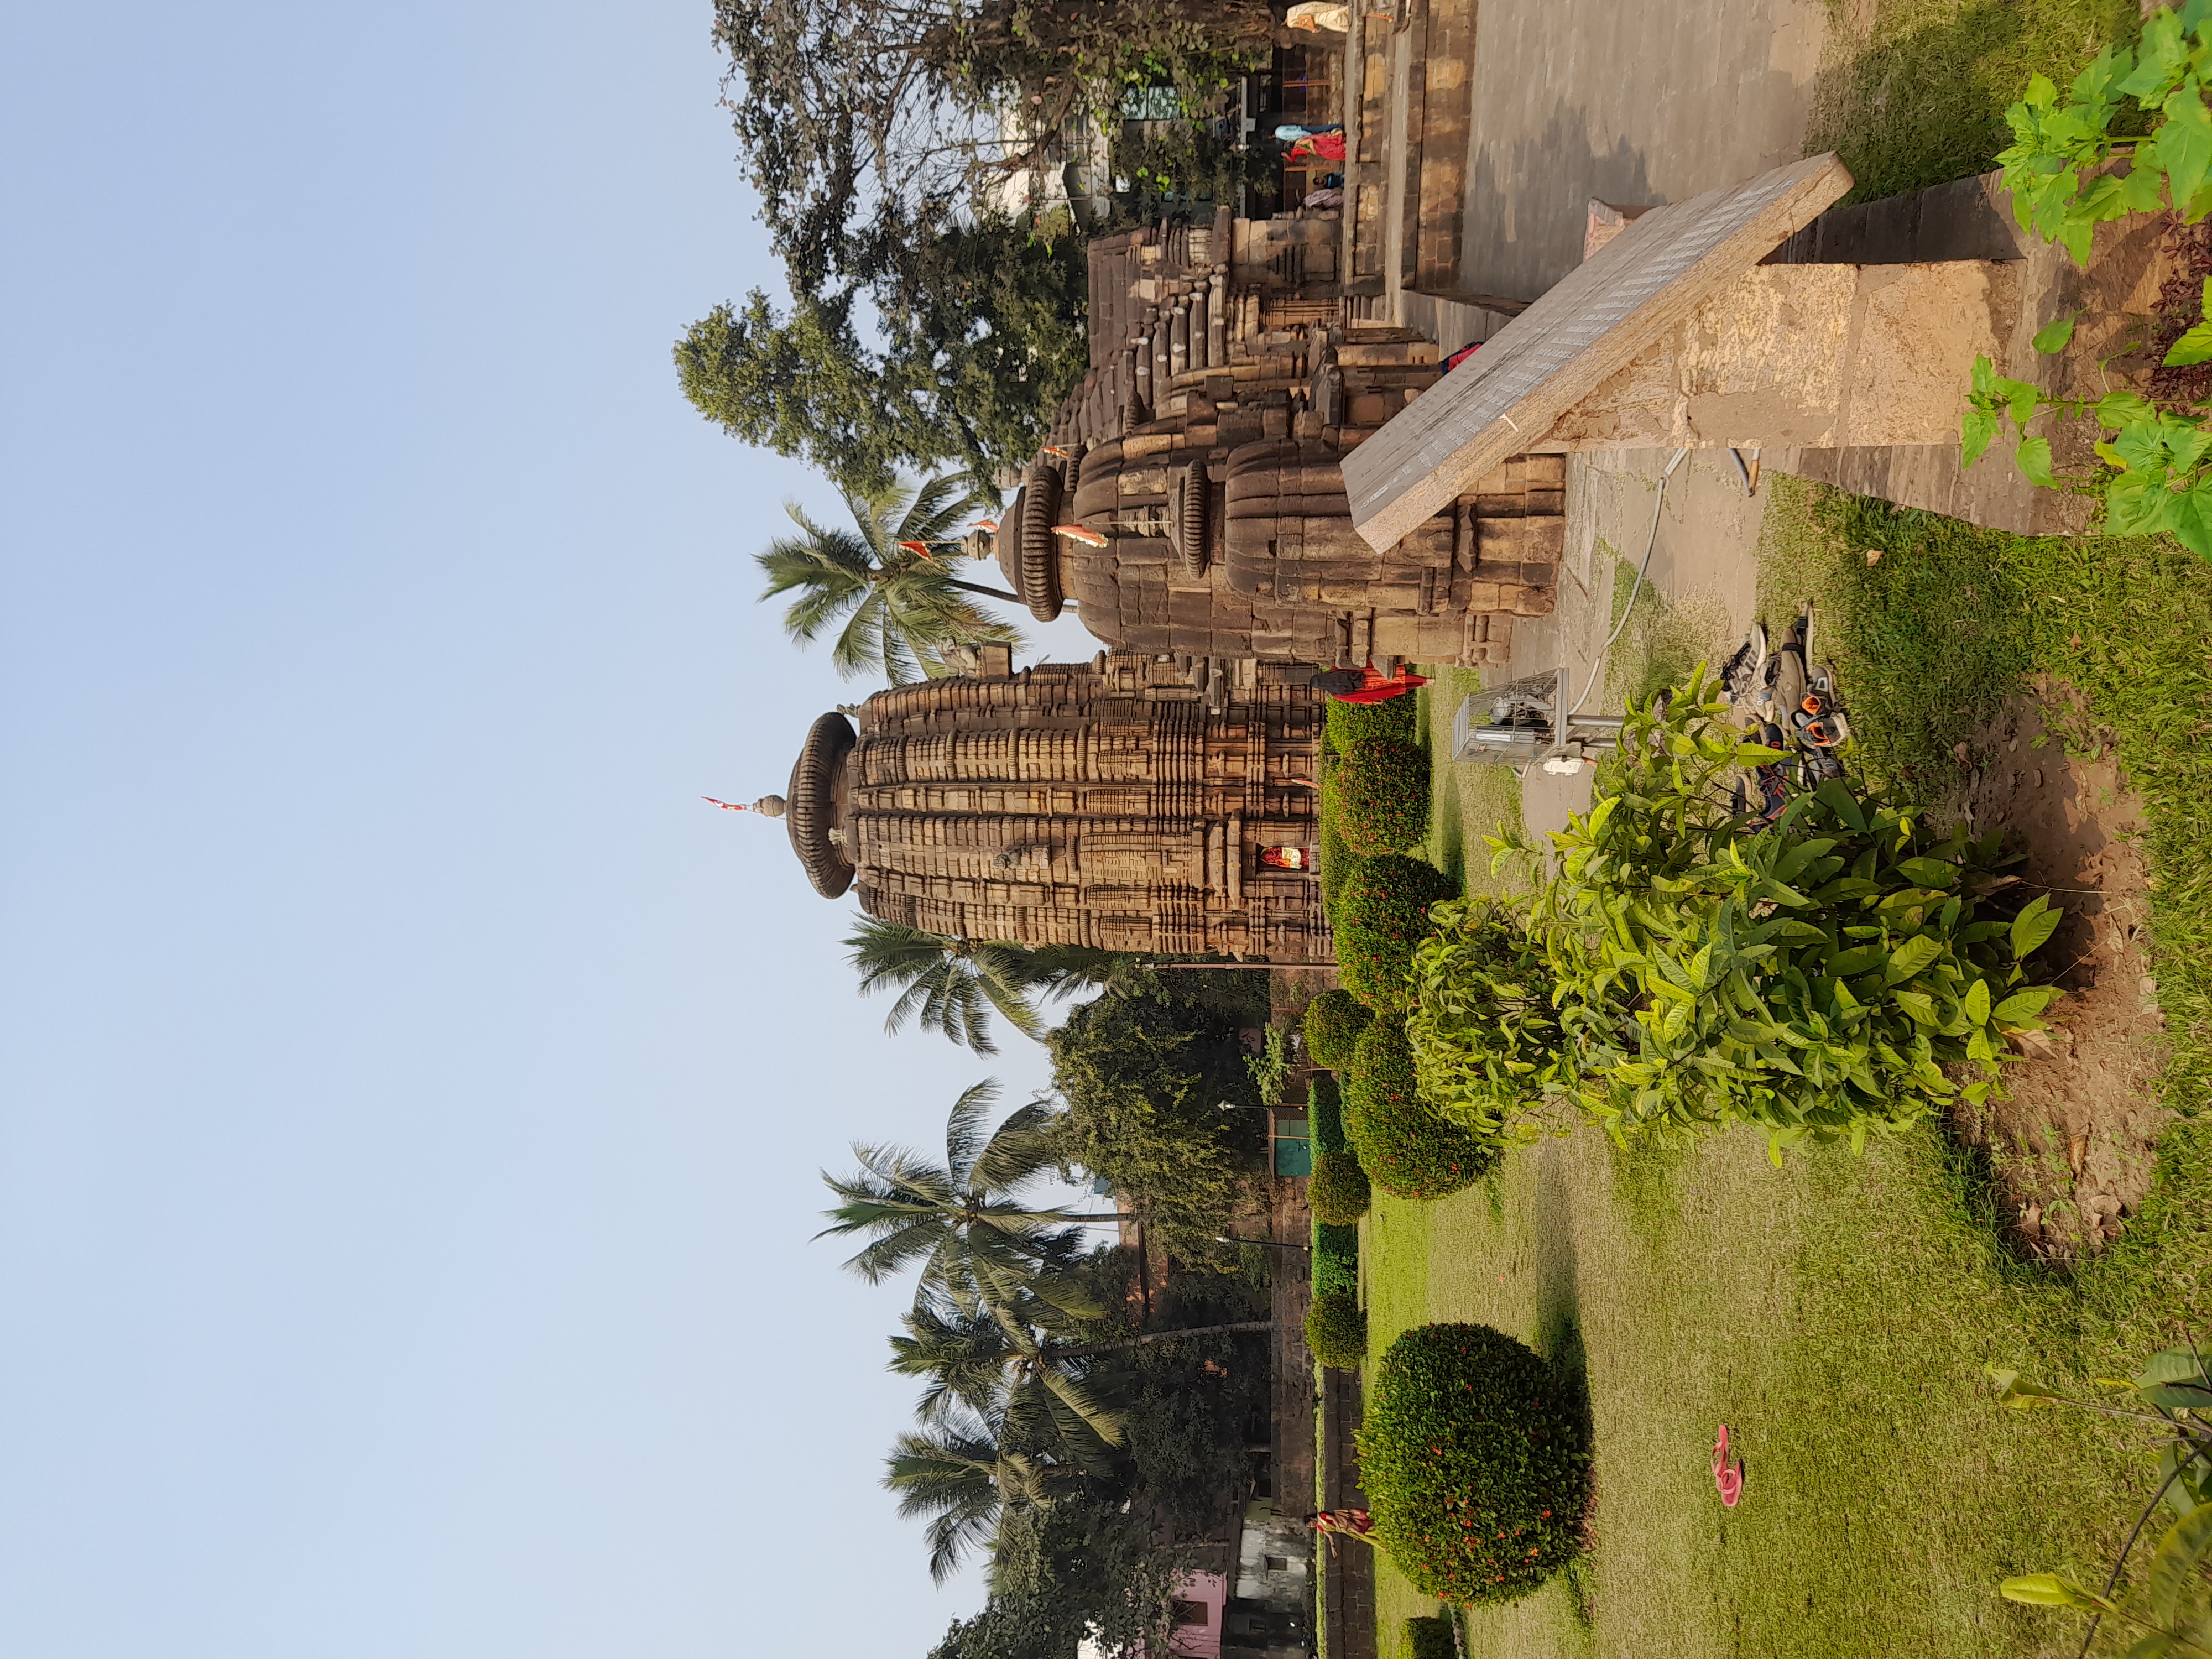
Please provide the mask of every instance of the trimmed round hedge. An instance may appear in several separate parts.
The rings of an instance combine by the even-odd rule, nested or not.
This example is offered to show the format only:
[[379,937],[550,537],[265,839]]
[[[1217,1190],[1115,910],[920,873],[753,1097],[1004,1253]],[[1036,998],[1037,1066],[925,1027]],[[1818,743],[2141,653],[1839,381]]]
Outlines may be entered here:
[[1344,1082],[1344,1121],[1346,1134],[1371,1182],[1395,1196],[1419,1200],[1438,1199],[1474,1183],[1486,1172],[1499,1155],[1496,1142],[1479,1139],[1437,1114],[1421,1102],[1413,1059],[1401,1018],[1380,1018],[1359,1039]]
[[1352,1225],[1371,1207],[1371,1182],[1354,1154],[1347,1151],[1321,1150],[1315,1153],[1306,1195],[1313,1217],[1327,1225]]
[[1363,1361],[1368,1350],[1365,1319],[1352,1292],[1333,1289],[1316,1294],[1304,1322],[1308,1346],[1321,1364],[1335,1369],[1355,1370]]
[[1372,1011],[1348,991],[1332,987],[1316,996],[1305,1011],[1302,1027],[1308,1054],[1319,1065],[1340,1072],[1349,1063],[1354,1042],[1373,1018]]
[[1417,744],[1419,702],[1416,694],[1406,694],[1372,703],[1351,703],[1332,697],[1327,701],[1324,717],[1325,733],[1330,748],[1340,756],[1346,756],[1360,741],[1379,739],[1408,746]]
[[1382,738],[1364,738],[1353,742],[1325,781],[1326,805],[1346,848],[1359,856],[1370,856],[1415,846],[1426,836],[1430,810],[1430,769],[1427,757],[1417,748]]
[[1456,896],[1459,887],[1451,878],[1424,861],[1390,853],[1361,861],[1340,882],[1331,918],[1342,987],[1377,1011],[1405,1008],[1413,1000],[1410,968],[1413,951],[1431,930],[1426,912],[1431,903]]
[[1442,1615],[1414,1616],[1405,1620],[1397,1651],[1397,1659],[1456,1659],[1456,1645],[1449,1620]]
[[1456,1603],[1505,1602],[1528,1595],[1577,1552],[1589,1492],[1590,1451],[1565,1380],[1528,1346],[1486,1325],[1434,1323],[1407,1331],[1380,1359],[1358,1437],[1362,1482],[1370,1498],[1376,1540],[1413,1585],[1425,1594]]

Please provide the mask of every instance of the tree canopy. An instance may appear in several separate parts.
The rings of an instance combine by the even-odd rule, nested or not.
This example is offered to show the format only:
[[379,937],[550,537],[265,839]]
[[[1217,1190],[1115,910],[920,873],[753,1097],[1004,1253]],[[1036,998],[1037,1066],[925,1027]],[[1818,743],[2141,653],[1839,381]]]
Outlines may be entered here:
[[742,307],[726,302],[690,326],[674,349],[679,387],[699,412],[744,441],[808,462],[852,494],[879,487],[896,473],[951,463],[981,477],[1027,458],[1042,442],[1057,406],[1086,371],[1087,265],[1079,238],[1042,236],[1030,219],[989,214],[917,236],[867,289],[882,345],[863,341],[851,290],[826,298],[793,275],[794,303],[781,311],[762,289],[751,290]]
[[1046,145],[1070,125],[1115,106],[1126,87],[1165,77],[1194,88],[1219,82],[1233,64],[1252,58],[1277,40],[1278,22],[1261,0],[716,0],[714,35],[732,64],[726,95],[770,234],[799,292],[832,292],[874,283],[948,222],[994,200],[1006,182],[1042,166]]
[[[1073,1009],[1066,1023],[1049,1036],[1057,1089],[1066,1105],[1049,1131],[1062,1158],[1100,1176],[1132,1201],[1163,1249],[1198,1251],[1226,1225],[1242,1202],[1244,1176],[1264,1135],[1264,1119],[1249,1108],[1261,1104],[1239,1039],[1240,1026],[1260,1023],[1226,1000],[1220,987],[1199,991],[1105,995]],[[1192,974],[1191,980],[1245,976]]]

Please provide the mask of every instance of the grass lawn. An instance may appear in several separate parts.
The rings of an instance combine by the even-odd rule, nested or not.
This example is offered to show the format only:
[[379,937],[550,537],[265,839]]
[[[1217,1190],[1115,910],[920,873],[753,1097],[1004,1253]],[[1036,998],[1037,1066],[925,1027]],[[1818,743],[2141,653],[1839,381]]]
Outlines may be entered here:
[[[1510,1152],[1492,1183],[1431,1206],[1378,1198],[1362,1237],[1371,1354],[1410,1325],[1442,1319],[1493,1323],[1587,1376],[1598,1449],[1592,1550],[1574,1571],[1517,1606],[1470,1613],[1471,1655],[2060,1655],[2079,1644],[2079,1618],[2004,1603],[1993,1587],[2010,1572],[2067,1568],[2097,1579],[2152,1480],[2136,1436],[2080,1413],[2000,1412],[1981,1369],[1994,1361],[2087,1394],[2089,1376],[2121,1370],[2204,1310],[2199,1286],[2212,1283],[2212,1134],[2185,1121],[2161,1145],[2157,1185],[2119,1243],[2066,1279],[2015,1261],[2000,1243],[1976,1164],[1932,1129],[1868,1151],[1812,1150],[1772,1169],[1759,1134],[1744,1131],[1681,1150],[1619,1150],[1590,1129]],[[1771,620],[1811,596],[1820,603],[1819,654],[1835,659],[1875,771],[1903,793],[1932,798],[1949,780],[1951,746],[2033,672],[2060,674],[2087,693],[2093,714],[2150,805],[2160,997],[2175,1040],[2168,1102],[2197,1109],[2212,1073],[2212,963],[2205,917],[2212,885],[2212,568],[2160,542],[2032,542],[1773,480],[1761,595]],[[1438,761],[1431,856],[1485,885],[1480,836],[1516,805],[1509,773],[1443,761],[1455,696],[1440,683],[1425,713]],[[1723,1510],[1709,1474],[1709,1447],[1725,1419],[1747,1461],[1746,1498]],[[1379,1562],[1378,1618],[1386,1655],[1405,1616],[1436,1610]]]
[[2108,42],[2132,42],[2141,29],[2136,0],[1877,0],[1871,4],[1829,0],[1832,60],[1821,73],[1806,146],[1808,155],[1834,149],[1850,168],[1856,184],[1849,200],[1870,200],[1978,173],[1993,167],[1996,153],[2011,141],[2002,114],[2037,71],[2063,86]]

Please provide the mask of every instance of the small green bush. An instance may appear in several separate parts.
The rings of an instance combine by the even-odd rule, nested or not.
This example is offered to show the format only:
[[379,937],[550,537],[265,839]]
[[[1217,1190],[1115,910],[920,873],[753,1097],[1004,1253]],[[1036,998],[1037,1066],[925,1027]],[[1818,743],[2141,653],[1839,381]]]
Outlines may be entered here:
[[1334,1369],[1357,1369],[1365,1357],[1367,1346],[1366,1322],[1353,1293],[1336,1289],[1316,1293],[1304,1323],[1308,1344],[1319,1363]]
[[1340,1085],[1334,1077],[1326,1073],[1315,1075],[1310,1081],[1309,1130],[1312,1146],[1316,1152],[1341,1152],[1350,1149],[1342,1125]]
[[1364,861],[1345,878],[1331,916],[1340,979],[1345,988],[1377,1011],[1406,1008],[1413,1000],[1410,969],[1413,951],[1431,929],[1427,913],[1431,904],[1457,894],[1457,884],[1427,862],[1389,853]]
[[1419,736],[1419,701],[1417,694],[1407,694],[1374,703],[1353,704],[1330,697],[1325,709],[1325,733],[1330,748],[1340,756],[1348,755],[1352,748],[1361,741],[1379,739],[1410,747],[1417,745]]
[[1526,1595],[1577,1553],[1588,1495],[1590,1454],[1567,1382],[1528,1347],[1487,1326],[1434,1323],[1407,1331],[1382,1356],[1358,1438],[1362,1481],[1371,1502],[1376,1540],[1419,1591],[1458,1604],[1507,1601]]
[[1358,1235],[1356,1227],[1316,1223],[1314,1231],[1310,1285],[1315,1297],[1338,1291],[1356,1297],[1358,1285]]
[[1407,744],[1381,738],[1364,738],[1352,744],[1323,784],[1322,812],[1334,823],[1346,847],[1356,854],[1366,857],[1418,846],[1426,836],[1430,806],[1430,770],[1426,756]]
[[1347,1151],[1321,1151],[1315,1154],[1307,1194],[1308,1203],[1316,1219],[1329,1224],[1351,1225],[1371,1206],[1370,1181],[1354,1155]]
[[1440,1198],[1480,1180],[1498,1156],[1498,1142],[1478,1138],[1439,1115],[1421,1101],[1413,1059],[1401,1019],[1380,1018],[1360,1038],[1345,1085],[1345,1124],[1359,1161],[1374,1184],[1398,1197],[1424,1200]]
[[1372,1012],[1351,993],[1337,987],[1321,992],[1308,1006],[1304,1018],[1303,1029],[1307,1053],[1316,1064],[1340,1072],[1349,1062],[1353,1042],[1372,1020]]
[[1456,1645],[1449,1620],[1443,1616],[1416,1616],[1405,1620],[1397,1652],[1397,1659],[1456,1659]]

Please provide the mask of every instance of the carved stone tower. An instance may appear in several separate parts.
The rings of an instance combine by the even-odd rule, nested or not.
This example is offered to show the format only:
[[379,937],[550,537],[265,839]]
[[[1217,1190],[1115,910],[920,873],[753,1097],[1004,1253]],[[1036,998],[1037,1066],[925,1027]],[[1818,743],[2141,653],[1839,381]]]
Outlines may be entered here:
[[817,891],[833,898],[854,887],[868,914],[946,935],[1159,953],[1229,953],[1281,962],[1328,961],[1333,954],[1318,889],[1315,777],[1324,698],[1280,666],[1247,662],[1212,680],[1188,659],[1106,652],[1088,665],[1042,664],[1013,673],[1006,647],[985,647],[981,672],[878,691],[861,705],[857,728],[842,714],[824,714],[810,730],[787,790],[791,842]]

